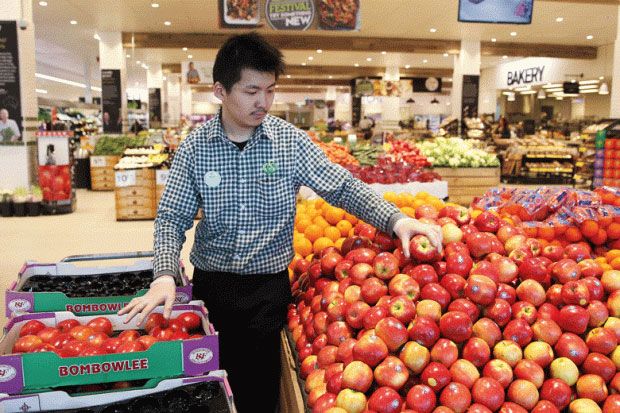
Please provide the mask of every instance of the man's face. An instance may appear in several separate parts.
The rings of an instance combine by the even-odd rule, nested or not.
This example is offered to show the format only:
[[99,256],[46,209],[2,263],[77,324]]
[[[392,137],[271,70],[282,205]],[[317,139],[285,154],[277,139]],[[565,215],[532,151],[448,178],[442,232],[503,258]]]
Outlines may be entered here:
[[108,112],[104,112],[103,117],[103,121],[104,123],[108,123],[110,119],[110,116]]
[[238,127],[245,128],[253,128],[259,126],[269,110],[274,100],[274,96],[276,79],[274,73],[264,72],[248,69],[242,69],[240,80],[234,84],[231,90],[227,91],[222,87],[216,89],[216,96],[222,100],[222,109],[229,121],[234,122]]
[[0,120],[4,122],[8,120],[9,116],[8,111],[6,109],[2,109],[1,111],[0,109]]
[[189,69],[192,70],[194,69],[194,64],[192,63],[189,64]]

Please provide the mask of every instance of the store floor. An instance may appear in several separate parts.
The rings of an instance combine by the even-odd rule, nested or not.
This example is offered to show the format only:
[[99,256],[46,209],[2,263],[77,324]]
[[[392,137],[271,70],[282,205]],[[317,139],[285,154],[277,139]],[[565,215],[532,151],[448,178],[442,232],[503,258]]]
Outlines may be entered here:
[[[114,192],[96,192],[85,190],[77,190],[77,210],[73,213],[64,215],[31,217],[0,218],[0,250],[2,254],[0,262],[0,286],[3,292],[16,278],[19,270],[25,261],[56,262],[69,255],[152,250],[153,238],[153,221],[125,221],[119,222],[115,220]],[[189,262],[189,254],[194,238],[194,229],[187,232],[187,239],[181,255],[189,276],[193,273],[193,268]],[[4,292],[0,293],[1,325],[5,323],[5,315]],[[116,265],[129,262],[125,260],[116,260],[103,263],[85,263],[79,265],[101,265],[105,264]]]

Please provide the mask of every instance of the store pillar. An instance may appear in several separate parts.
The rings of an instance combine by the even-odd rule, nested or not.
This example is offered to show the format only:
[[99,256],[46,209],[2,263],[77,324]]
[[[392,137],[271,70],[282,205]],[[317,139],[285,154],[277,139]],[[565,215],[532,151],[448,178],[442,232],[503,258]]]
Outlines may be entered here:
[[162,119],[162,99],[163,77],[162,67],[161,63],[150,63],[147,72],[147,84],[149,100],[148,101],[148,122],[150,128],[157,128],[161,127]]
[[100,38],[99,45],[99,51],[102,87],[102,118],[104,133],[119,133],[126,132],[128,128],[127,113],[126,80],[126,60],[122,43],[122,33],[118,32],[105,32],[98,33]]
[[[452,115],[459,119],[463,119],[463,110],[468,109],[466,115],[473,116],[478,114],[478,94],[481,57],[480,44],[480,40],[462,40],[460,54],[455,56],[453,77],[452,98]],[[465,105],[462,104],[465,100]]]
[[611,79],[610,92],[611,101],[610,116],[612,118],[620,118],[620,6],[618,6],[618,18],[616,39],[613,48],[613,62]]

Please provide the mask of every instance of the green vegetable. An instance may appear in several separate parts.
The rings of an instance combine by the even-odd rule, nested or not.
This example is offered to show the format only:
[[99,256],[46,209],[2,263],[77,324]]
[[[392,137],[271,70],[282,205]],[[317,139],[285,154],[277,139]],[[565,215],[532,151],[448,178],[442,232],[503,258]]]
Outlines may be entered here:
[[122,155],[126,147],[142,146],[146,144],[148,138],[145,136],[132,136],[120,135],[116,136],[104,135],[98,141],[94,149],[93,156],[118,156]]
[[433,142],[429,141],[425,141],[418,145],[422,154],[436,167],[450,167],[454,168],[461,167],[494,167],[499,166],[499,161],[495,154],[491,154],[483,150],[474,148],[474,142],[471,140],[464,140],[460,138],[449,138],[437,137]]

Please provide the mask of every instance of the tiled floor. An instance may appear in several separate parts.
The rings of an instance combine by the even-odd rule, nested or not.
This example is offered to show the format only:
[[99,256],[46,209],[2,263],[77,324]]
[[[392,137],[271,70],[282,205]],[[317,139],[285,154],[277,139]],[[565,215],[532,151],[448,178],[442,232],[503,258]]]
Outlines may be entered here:
[[[77,190],[77,210],[73,213],[64,215],[14,218],[0,218],[0,283],[0,314],[4,325],[4,291],[16,278],[18,272],[25,261],[56,262],[69,255],[114,252],[127,252],[152,249],[153,239],[153,221],[131,221],[117,222],[115,219],[114,192],[94,192],[86,190]],[[186,265],[187,273],[190,277],[194,270],[189,261],[189,254],[194,238],[194,229],[187,232],[187,239],[182,252],[182,258]],[[111,261],[100,263],[86,263],[82,265],[111,265]]]

